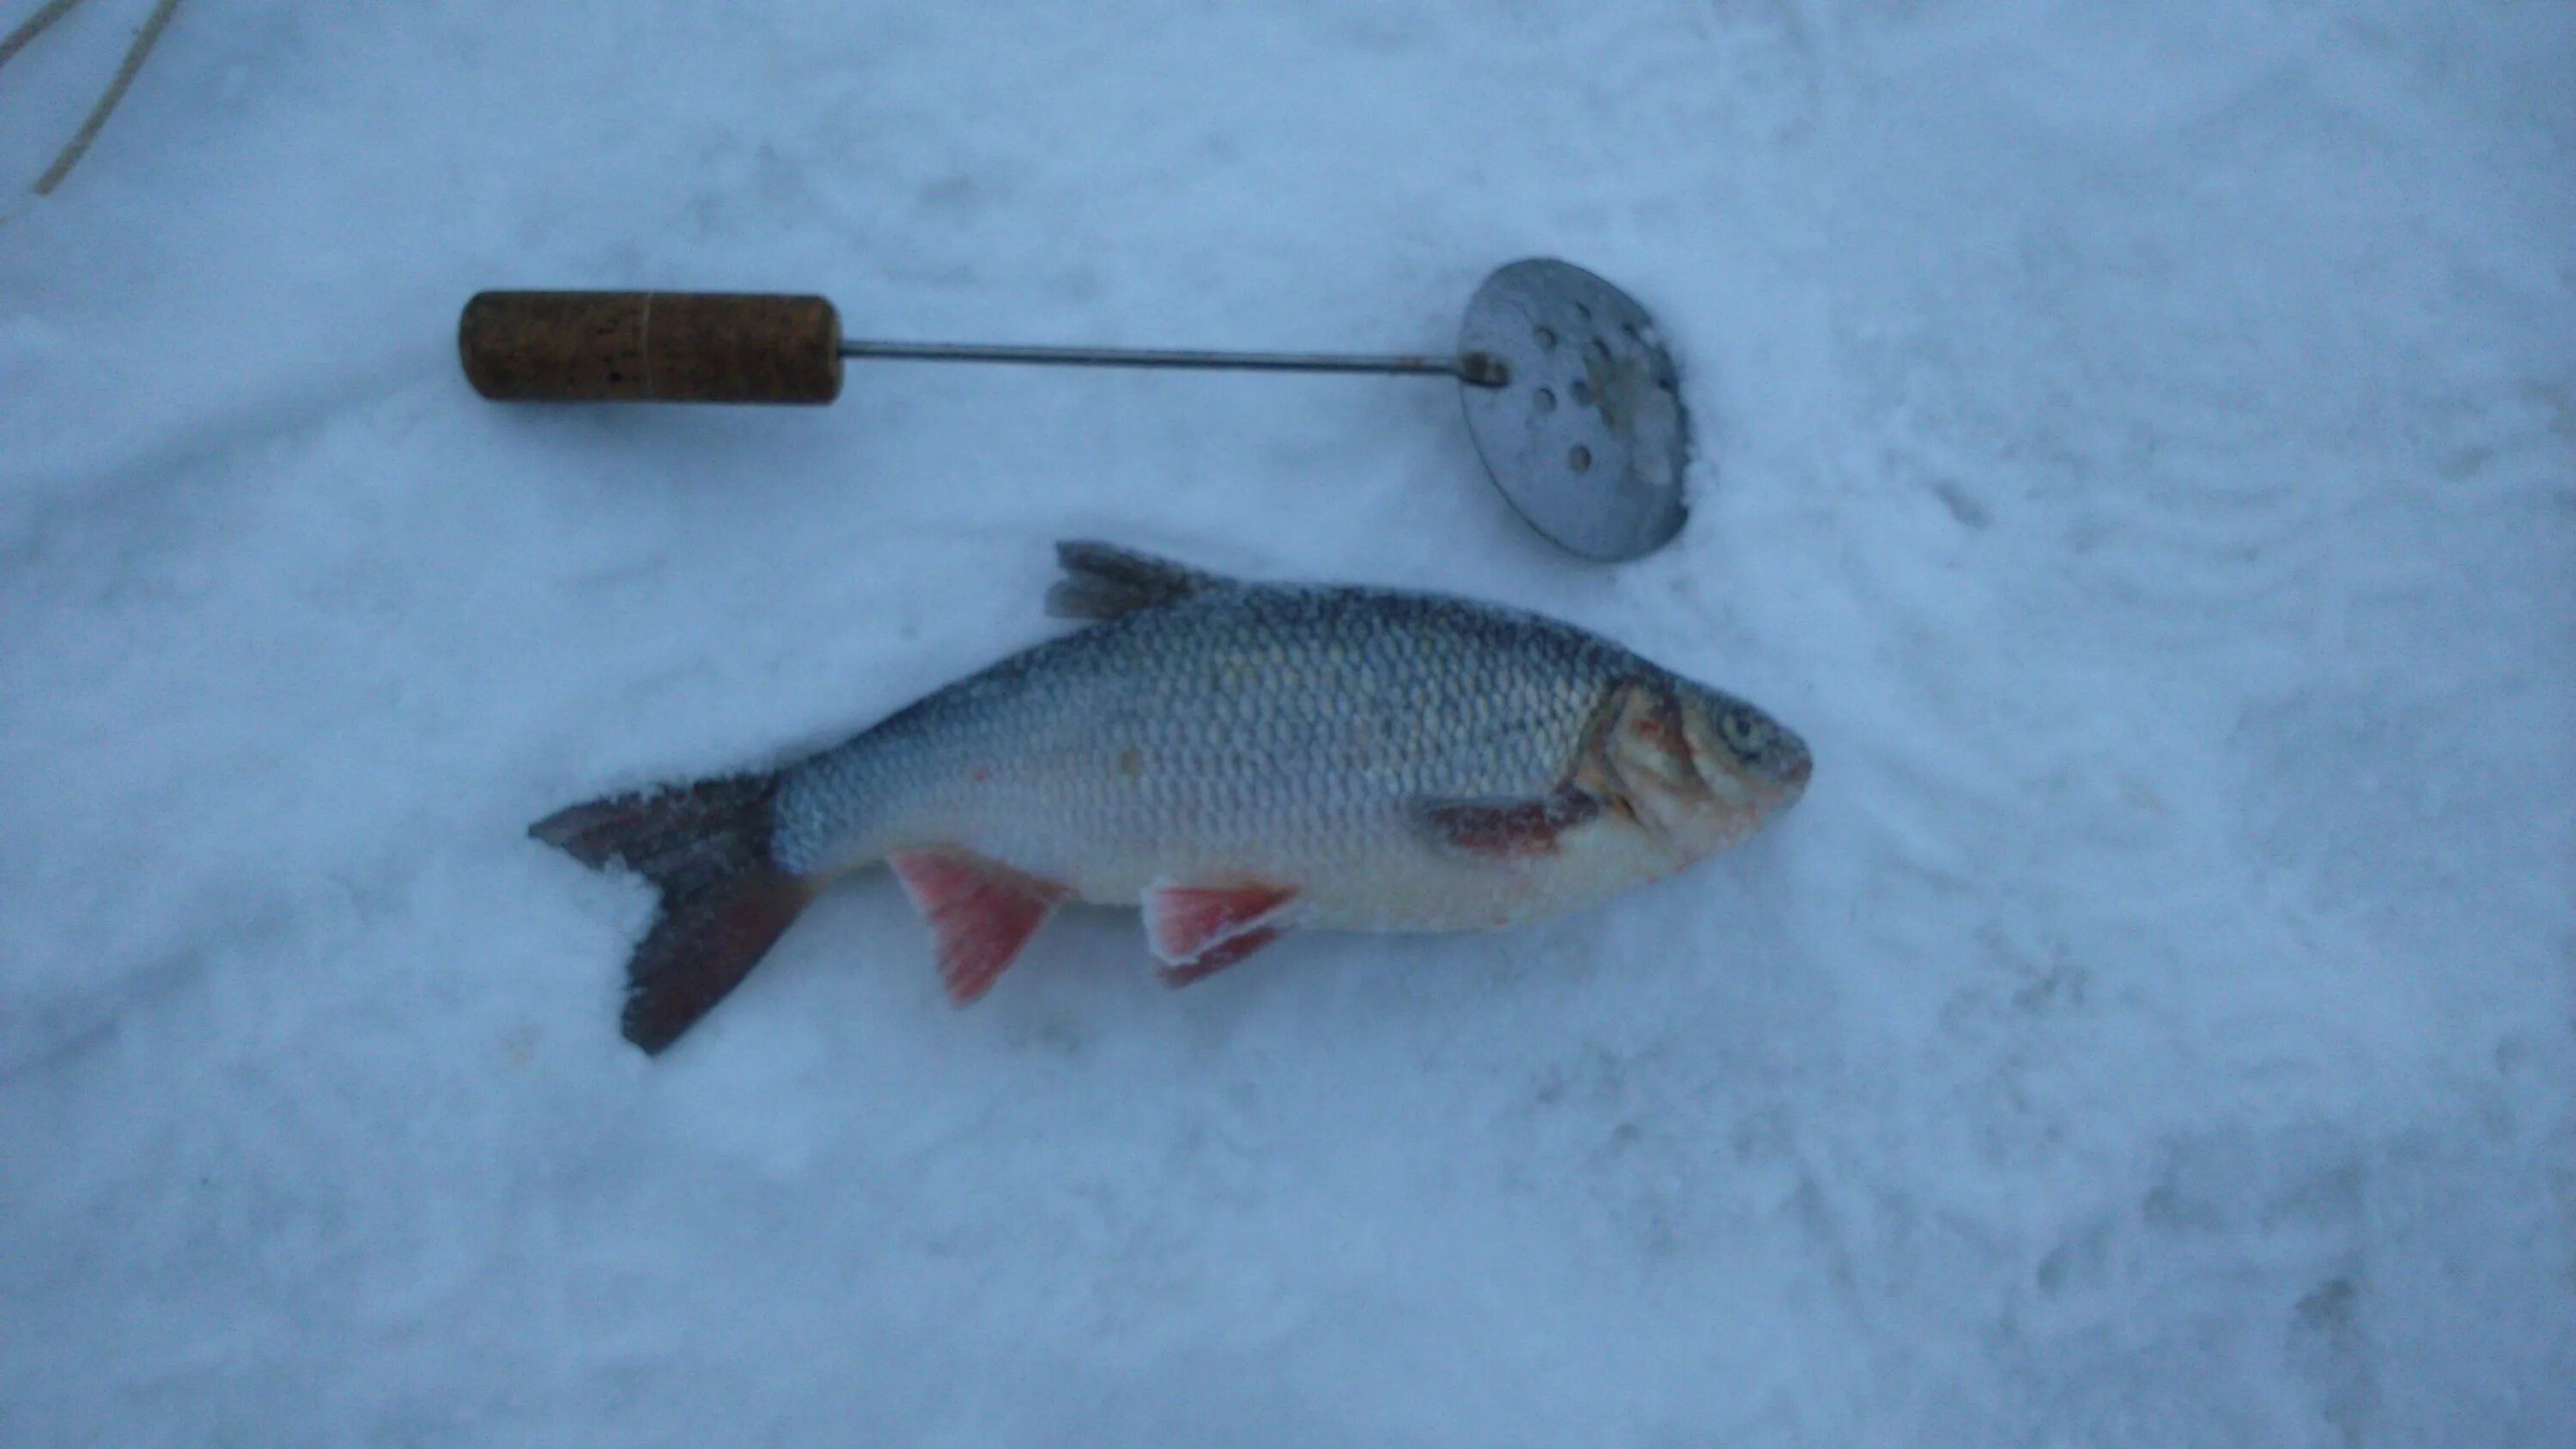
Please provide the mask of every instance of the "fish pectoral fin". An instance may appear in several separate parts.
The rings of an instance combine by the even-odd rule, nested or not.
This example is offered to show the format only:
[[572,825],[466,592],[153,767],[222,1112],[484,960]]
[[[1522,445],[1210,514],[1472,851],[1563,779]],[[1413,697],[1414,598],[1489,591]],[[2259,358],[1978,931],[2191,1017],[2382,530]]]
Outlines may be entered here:
[[1177,987],[1197,981],[1239,961],[1278,938],[1288,928],[1281,915],[1297,893],[1294,888],[1264,881],[1242,881],[1219,884],[1186,884],[1158,882],[1144,893],[1143,908],[1149,943],[1165,984]]
[[1047,597],[1047,613],[1056,618],[1087,621],[1105,621],[1172,600],[1223,581],[1217,576],[1170,561],[1097,541],[1075,540],[1059,542],[1056,553],[1066,576],[1053,585]]
[[1516,859],[1555,852],[1564,833],[1597,818],[1606,808],[1597,796],[1569,787],[1547,796],[1519,798],[1424,798],[1408,803],[1407,810],[1416,827],[1440,847],[1487,859]]
[[1071,895],[1070,889],[961,849],[929,848],[892,853],[887,861],[935,935],[937,966],[951,999],[960,1006],[970,1003],[988,991],[1055,907]]

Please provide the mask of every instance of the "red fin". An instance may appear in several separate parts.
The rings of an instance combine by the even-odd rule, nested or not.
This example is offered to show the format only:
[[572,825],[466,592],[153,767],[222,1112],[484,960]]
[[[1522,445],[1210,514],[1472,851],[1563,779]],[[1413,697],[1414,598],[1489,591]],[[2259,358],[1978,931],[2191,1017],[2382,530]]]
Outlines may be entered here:
[[1296,894],[1294,888],[1256,881],[1206,886],[1159,884],[1146,891],[1144,906],[1149,944],[1170,977],[1179,972],[1179,984],[1214,972],[1272,940],[1284,929],[1272,919]]
[[1158,968],[1158,974],[1166,985],[1176,988],[1191,984],[1226,968],[1274,941],[1284,934],[1284,929],[1276,926],[1258,926],[1225,938],[1185,964],[1167,964]]
[[1524,799],[1439,800],[1419,801],[1412,807],[1416,819],[1440,842],[1467,853],[1511,859],[1555,851],[1560,835],[1591,820],[1601,812],[1601,802],[1591,795],[1570,788],[1550,796]]
[[951,999],[961,1006],[987,992],[1050,913],[1070,892],[1063,886],[1036,878],[968,852],[938,849],[895,852],[888,862],[936,935],[938,967]]

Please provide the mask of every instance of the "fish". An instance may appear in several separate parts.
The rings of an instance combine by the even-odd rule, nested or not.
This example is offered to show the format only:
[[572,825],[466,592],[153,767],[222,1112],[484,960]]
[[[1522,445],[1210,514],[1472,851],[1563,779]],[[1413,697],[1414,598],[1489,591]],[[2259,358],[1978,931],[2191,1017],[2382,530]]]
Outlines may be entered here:
[[829,882],[884,861],[927,923],[945,992],[961,1006],[986,994],[1052,912],[1070,901],[1141,908],[1148,958],[1170,986],[1201,981],[1301,928],[1433,933],[1505,927],[1578,909],[1732,847],[1793,806],[1812,778],[1811,752],[1792,730],[1742,698],[1689,680],[1591,632],[1536,614],[1435,592],[1242,580],[1096,540],[1061,542],[1047,612],[1079,626],[921,698],[831,747],[769,767],[613,795],[549,814],[529,834],[592,867],[636,872],[660,891],[657,912],[629,960],[622,1034],[649,1055],[663,1052],[735,987]]

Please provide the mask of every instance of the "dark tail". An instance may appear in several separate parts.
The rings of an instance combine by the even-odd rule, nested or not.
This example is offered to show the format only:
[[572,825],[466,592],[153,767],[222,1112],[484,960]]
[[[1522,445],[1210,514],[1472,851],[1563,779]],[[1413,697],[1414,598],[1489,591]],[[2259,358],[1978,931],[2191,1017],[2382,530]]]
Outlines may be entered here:
[[625,1037],[650,1055],[665,1049],[737,985],[814,897],[815,883],[777,867],[770,856],[778,783],[775,775],[745,775],[596,801],[562,810],[531,827],[530,834],[592,866],[624,865],[651,880],[662,892],[656,919],[631,958],[623,1027]]

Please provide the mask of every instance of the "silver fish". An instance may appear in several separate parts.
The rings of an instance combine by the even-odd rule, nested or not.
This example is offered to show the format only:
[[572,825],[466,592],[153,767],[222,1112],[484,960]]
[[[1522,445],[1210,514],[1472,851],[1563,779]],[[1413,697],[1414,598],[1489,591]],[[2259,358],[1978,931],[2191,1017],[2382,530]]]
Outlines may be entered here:
[[1501,926],[1582,906],[1731,846],[1797,802],[1812,761],[1799,737],[1749,703],[1675,675],[1610,642],[1551,619],[1445,596],[1365,588],[1272,585],[1233,580],[1096,542],[1059,545],[1065,576],[1048,595],[1051,614],[1088,623],[932,694],[835,747],[781,767],[575,805],[530,830],[591,866],[627,866],[661,888],[661,911],[631,960],[623,1030],[648,1053],[665,1048],[736,985],[829,879],[885,859],[929,922],[947,991],[962,1005],[986,991],[1058,903],[1142,904],[1150,951],[1171,985],[1202,979],[1298,927],[1434,932]]

